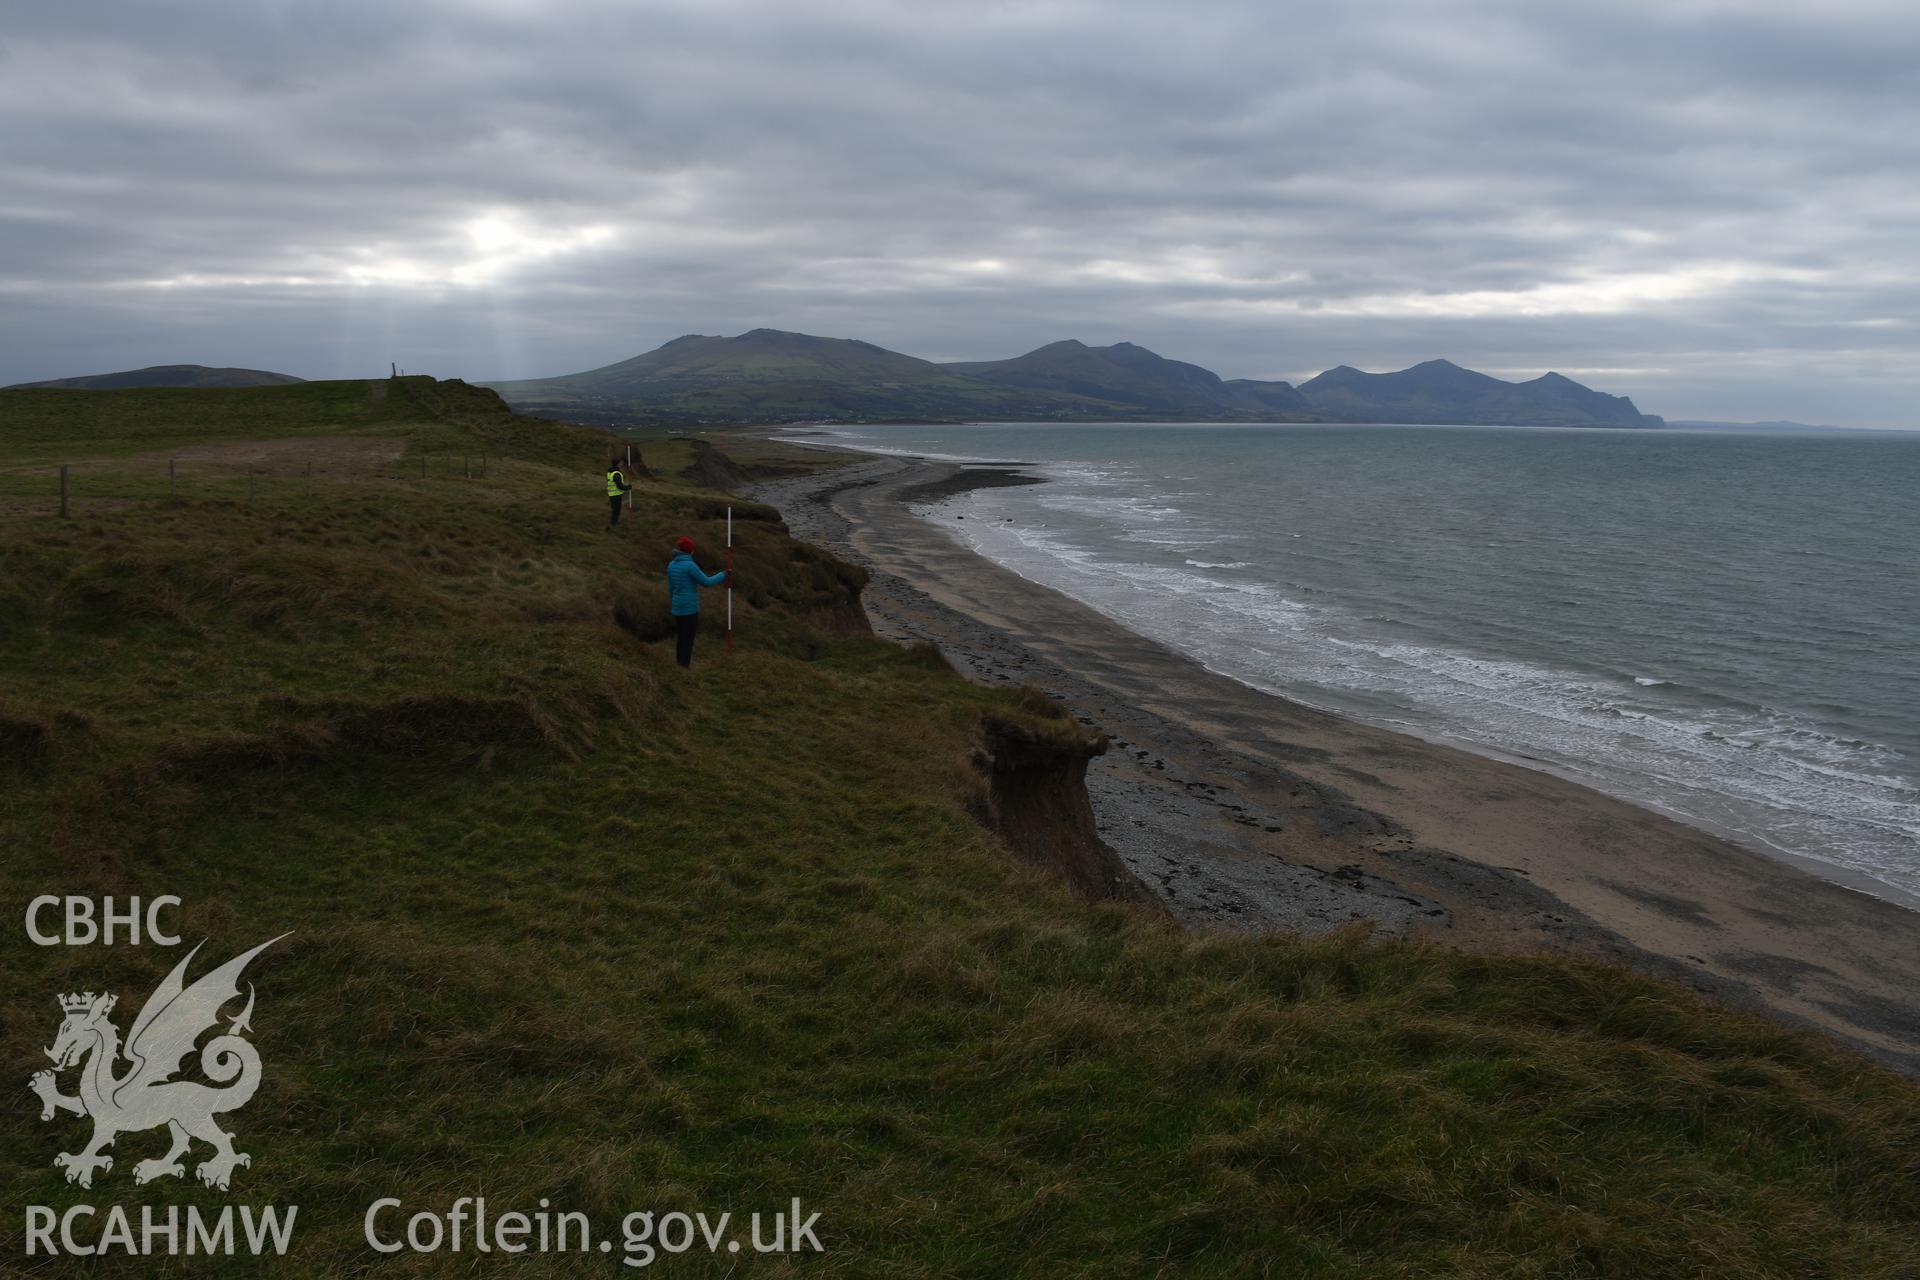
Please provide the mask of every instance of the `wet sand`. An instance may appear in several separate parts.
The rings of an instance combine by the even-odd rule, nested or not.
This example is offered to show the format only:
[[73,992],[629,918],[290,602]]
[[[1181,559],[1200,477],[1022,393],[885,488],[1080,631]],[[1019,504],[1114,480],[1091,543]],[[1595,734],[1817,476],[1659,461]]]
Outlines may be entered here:
[[874,577],[864,599],[877,634],[936,643],[961,671],[983,681],[1036,685],[1115,740],[1088,775],[1101,834],[1183,922],[1198,927],[1323,930],[1364,919],[1384,933],[1424,936],[1474,949],[1581,954],[1627,964],[1831,1034],[1911,1074],[1920,1074],[1920,916],[1563,778],[1334,716],[1242,685],[1129,630],[1084,605],[974,555],[906,506],[988,484],[1035,483],[1018,470],[886,457],[757,487],[755,496],[779,506],[794,531],[869,567]]

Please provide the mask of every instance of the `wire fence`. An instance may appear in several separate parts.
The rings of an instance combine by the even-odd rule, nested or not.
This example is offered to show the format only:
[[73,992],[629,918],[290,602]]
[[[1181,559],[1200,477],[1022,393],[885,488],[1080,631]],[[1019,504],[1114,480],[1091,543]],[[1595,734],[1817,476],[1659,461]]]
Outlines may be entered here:
[[12,467],[0,472],[0,509],[70,518],[88,509],[159,500],[204,500],[258,502],[312,497],[324,487],[409,484],[416,485],[485,479],[496,460],[485,453],[404,455],[397,451],[311,448],[304,450],[262,450],[251,456],[233,456],[236,451],[190,452],[167,458],[102,458]]

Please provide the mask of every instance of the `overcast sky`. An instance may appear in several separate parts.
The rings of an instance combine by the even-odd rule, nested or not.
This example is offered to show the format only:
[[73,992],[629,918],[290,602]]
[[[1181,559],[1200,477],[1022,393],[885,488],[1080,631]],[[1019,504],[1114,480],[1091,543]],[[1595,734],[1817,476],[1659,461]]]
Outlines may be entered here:
[[259,367],[315,378],[383,374],[387,364],[469,380],[559,374],[615,362],[676,336],[769,326],[864,339],[929,359],[994,359],[1064,337],[1134,341],[1225,375],[1298,380],[1339,362],[1382,371],[1440,355],[1509,378],[1555,369],[1671,417],[1767,418],[1920,426],[1920,5],[1856,0],[1568,4],[1479,0],[974,3],[527,0],[132,3],[10,4],[0,36],[0,383],[181,361]]

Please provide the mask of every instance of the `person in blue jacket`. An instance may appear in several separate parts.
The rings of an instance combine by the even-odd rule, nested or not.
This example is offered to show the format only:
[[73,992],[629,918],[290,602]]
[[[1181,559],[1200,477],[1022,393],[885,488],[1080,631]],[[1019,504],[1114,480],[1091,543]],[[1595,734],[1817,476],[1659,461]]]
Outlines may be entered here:
[[670,592],[670,608],[676,632],[678,665],[689,668],[699,619],[699,588],[717,586],[728,581],[729,575],[726,571],[710,575],[703,572],[691,556],[695,546],[691,538],[683,536],[676,541],[677,554],[669,561],[666,569]]

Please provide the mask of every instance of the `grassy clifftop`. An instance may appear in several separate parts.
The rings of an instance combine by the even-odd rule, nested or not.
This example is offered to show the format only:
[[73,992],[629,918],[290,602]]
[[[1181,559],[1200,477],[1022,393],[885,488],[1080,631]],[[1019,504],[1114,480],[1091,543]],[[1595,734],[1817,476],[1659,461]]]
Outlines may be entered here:
[[[171,1181],[135,1188],[130,1167],[165,1147],[159,1133],[127,1134],[91,1192],[65,1185],[50,1159],[85,1140],[79,1119],[44,1123],[24,1090],[0,1114],[0,1182],[9,1204],[299,1204],[290,1275],[354,1275],[382,1265],[360,1236],[365,1206],[384,1195],[442,1213],[459,1196],[580,1210],[611,1234],[628,1211],[818,1209],[824,1257],[663,1257],[670,1274],[1001,1275],[1911,1275],[1920,1264],[1920,1090],[1871,1064],[1620,970],[1557,961],[1473,957],[1343,935],[1319,941],[1182,935],[1131,907],[1087,904],[984,828],[983,725],[1009,721],[1080,750],[1078,730],[1014,695],[966,684],[929,654],[872,641],[852,621],[861,572],[788,537],[773,512],[737,503],[740,641],[731,660],[710,631],[689,674],[663,645],[661,570],[672,535],[690,533],[717,564],[723,498],[678,479],[694,450],[652,446],[631,529],[608,533],[599,479],[607,437],[515,417],[472,387],[406,379],[212,392],[0,392],[0,895],[5,904],[0,1065],[25,1082],[59,1023],[58,991],[106,987],[122,995],[122,1026],[179,955],[162,947],[34,948],[18,925],[33,894],[181,896],[180,931],[212,963],[292,929],[254,968],[261,1093],[225,1123],[254,1158],[227,1195]],[[19,1210],[0,1215],[0,1253],[28,1274],[64,1274],[73,1261],[23,1258]],[[502,1261],[465,1251],[389,1262],[414,1274],[474,1274]],[[525,1274],[613,1273],[616,1256],[518,1258]],[[65,460],[76,470],[73,518],[53,516],[46,469]],[[166,462],[184,455],[196,485],[167,500]],[[194,1273],[257,1273],[237,1259],[194,1262]],[[155,1275],[148,1263],[109,1258],[95,1269]],[[485,455],[484,478],[447,460]]]

